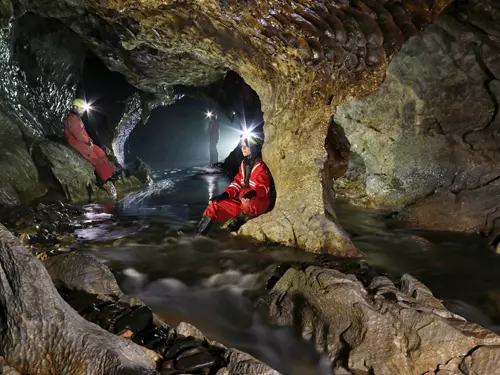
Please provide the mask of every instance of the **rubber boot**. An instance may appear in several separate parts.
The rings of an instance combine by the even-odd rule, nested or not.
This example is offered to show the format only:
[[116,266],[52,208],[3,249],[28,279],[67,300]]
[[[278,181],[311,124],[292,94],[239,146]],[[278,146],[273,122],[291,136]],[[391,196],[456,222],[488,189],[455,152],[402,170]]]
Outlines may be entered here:
[[205,236],[210,230],[212,226],[213,222],[213,221],[210,217],[206,216],[203,216],[200,221],[198,225],[198,230],[197,235],[201,236]]
[[239,230],[243,224],[244,224],[248,221],[249,217],[245,215],[242,215],[232,220],[230,224],[227,226],[227,230],[230,232],[235,232],[239,231]]
[[123,179],[124,175],[123,171],[120,169],[118,170],[116,170],[113,174],[107,181],[112,181],[110,182],[114,183],[120,179]]

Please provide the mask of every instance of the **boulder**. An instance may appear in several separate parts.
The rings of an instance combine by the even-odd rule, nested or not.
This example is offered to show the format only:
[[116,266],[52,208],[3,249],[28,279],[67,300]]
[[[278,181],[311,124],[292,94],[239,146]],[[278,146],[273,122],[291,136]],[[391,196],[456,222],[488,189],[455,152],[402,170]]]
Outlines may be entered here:
[[59,295],[52,282],[48,273],[39,260],[29,253],[7,229],[0,224],[0,307],[2,314],[3,338],[0,342],[0,355],[4,360],[6,365],[22,373],[69,373],[77,375],[98,374],[144,374],[157,374],[154,363],[139,347],[128,340],[116,336],[83,319]]
[[434,297],[429,289],[409,275],[403,275],[396,286],[391,280],[383,276],[376,277],[365,286],[353,274],[344,274],[336,270],[310,266],[303,270],[292,268],[275,284],[264,304],[273,323],[281,325],[294,325],[303,338],[314,343],[319,351],[327,353],[335,368],[354,373],[381,375],[412,375],[442,372],[453,374],[493,374],[487,369],[498,369],[500,365],[500,337],[480,326],[468,322],[463,318],[450,312]]
[[76,290],[97,295],[101,298],[119,298],[123,296],[123,293],[119,287],[113,274],[106,266],[93,257],[75,252],[57,255],[49,258],[43,262],[56,288],[65,288],[71,290]]
[[18,204],[22,201],[29,201],[46,193],[46,188],[39,180],[39,176],[37,168],[29,152],[29,142],[26,130],[19,121],[0,103],[0,148],[1,152],[0,163],[0,204],[4,206],[13,206]]

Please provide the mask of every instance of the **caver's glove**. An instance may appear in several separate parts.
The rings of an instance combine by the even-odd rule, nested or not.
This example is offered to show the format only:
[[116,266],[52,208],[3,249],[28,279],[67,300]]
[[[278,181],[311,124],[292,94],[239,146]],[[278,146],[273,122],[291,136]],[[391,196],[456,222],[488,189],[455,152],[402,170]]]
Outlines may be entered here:
[[223,193],[215,196],[210,199],[210,201],[213,201],[218,202],[227,199],[229,199],[229,194],[226,192]]
[[257,195],[256,191],[255,190],[251,190],[247,192],[241,197],[244,199],[251,199]]

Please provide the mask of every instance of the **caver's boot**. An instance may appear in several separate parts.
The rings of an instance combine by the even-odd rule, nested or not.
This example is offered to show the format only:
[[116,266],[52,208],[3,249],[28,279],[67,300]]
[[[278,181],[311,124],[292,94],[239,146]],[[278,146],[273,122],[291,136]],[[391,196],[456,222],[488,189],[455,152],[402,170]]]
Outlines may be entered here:
[[213,222],[213,221],[210,217],[206,216],[203,216],[200,221],[198,225],[198,228],[197,235],[202,236],[206,235],[210,230],[212,226]]
[[240,215],[232,220],[227,226],[227,230],[230,232],[236,232],[240,229],[242,225],[246,223],[250,217],[247,215]]
[[125,174],[123,170],[121,169],[117,170],[116,170],[113,174],[107,181],[114,183],[120,179],[123,179],[125,176]]

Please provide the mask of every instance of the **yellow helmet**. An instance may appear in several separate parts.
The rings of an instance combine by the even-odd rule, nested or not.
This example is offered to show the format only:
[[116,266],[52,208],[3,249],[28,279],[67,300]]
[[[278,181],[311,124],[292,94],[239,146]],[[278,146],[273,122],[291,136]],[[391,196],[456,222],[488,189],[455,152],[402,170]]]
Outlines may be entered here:
[[85,110],[87,108],[87,104],[86,103],[83,99],[77,98],[72,102],[72,106],[77,108],[80,109]]

